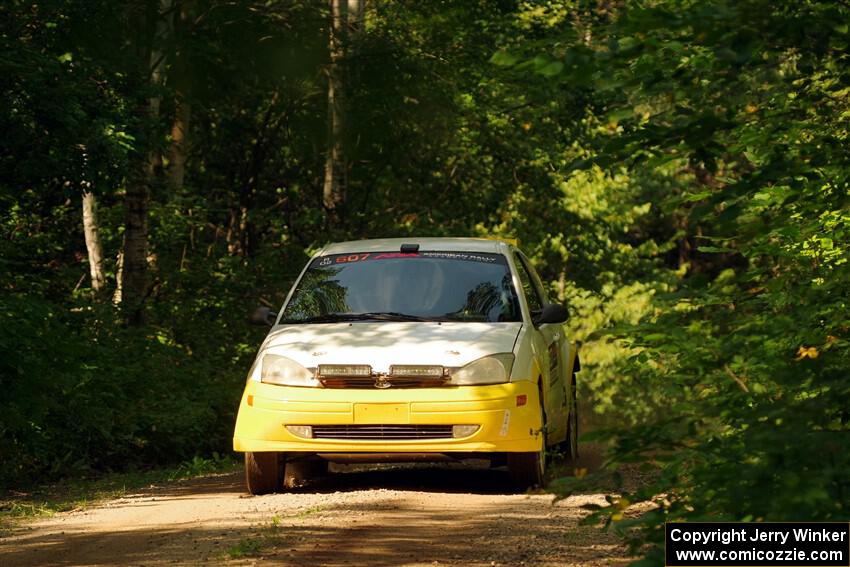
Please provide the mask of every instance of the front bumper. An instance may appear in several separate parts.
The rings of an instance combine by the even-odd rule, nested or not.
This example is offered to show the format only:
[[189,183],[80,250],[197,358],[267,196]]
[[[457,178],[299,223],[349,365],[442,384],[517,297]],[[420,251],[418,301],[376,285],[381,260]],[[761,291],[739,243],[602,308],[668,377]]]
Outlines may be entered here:
[[[243,394],[234,433],[233,446],[235,451],[321,452],[325,453],[346,452],[386,453],[423,452],[445,453],[458,452],[526,452],[542,450],[543,438],[537,385],[530,381],[520,381],[498,385],[374,390],[284,387],[249,381]],[[480,425],[478,431],[468,437],[460,438],[398,440],[324,439],[306,439],[297,437],[286,430],[287,425]],[[520,406],[521,396],[525,396],[525,404]]]

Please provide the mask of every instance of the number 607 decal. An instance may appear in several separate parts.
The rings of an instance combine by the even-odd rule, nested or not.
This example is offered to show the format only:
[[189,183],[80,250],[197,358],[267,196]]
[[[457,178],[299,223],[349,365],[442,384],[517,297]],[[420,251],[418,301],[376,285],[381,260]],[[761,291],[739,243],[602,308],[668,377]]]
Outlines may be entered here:
[[357,254],[345,255],[335,258],[335,263],[344,263],[357,262],[365,260],[369,258],[370,254],[368,253],[364,253],[362,254]]

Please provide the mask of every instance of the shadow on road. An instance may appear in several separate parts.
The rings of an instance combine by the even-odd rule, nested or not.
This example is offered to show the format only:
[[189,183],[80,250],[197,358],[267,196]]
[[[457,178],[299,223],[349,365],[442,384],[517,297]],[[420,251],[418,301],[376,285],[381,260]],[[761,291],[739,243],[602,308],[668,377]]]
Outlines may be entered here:
[[460,464],[381,465],[377,466],[338,466],[331,467],[338,471],[314,480],[303,487],[293,490],[297,492],[340,492],[382,489],[404,491],[452,493],[499,494],[512,494],[507,471]]
[[[147,489],[74,514],[61,515],[22,529],[0,541],[0,565],[8,566],[63,565],[180,565],[214,561],[242,564],[312,565],[319,566],[368,565],[430,565],[434,562],[470,565],[597,565],[620,564],[624,554],[615,538],[590,527],[577,526],[586,502],[604,503],[604,495],[583,495],[555,506],[549,496],[528,496],[511,492],[507,470],[487,468],[481,461],[470,463],[364,466],[348,466],[295,491],[259,497],[246,495],[242,475],[235,473],[172,483]],[[553,463],[554,471],[573,469],[573,463]]]
[[[470,462],[369,465],[331,465],[336,471],[329,475],[311,480],[307,485],[290,491],[294,493],[331,493],[381,489],[406,491],[445,493],[502,494],[515,494],[505,467],[489,468],[486,461],[468,461]],[[138,490],[127,497],[155,495],[159,498],[182,499],[195,499],[209,495],[231,495],[248,497],[241,471],[194,479],[182,480]],[[577,467],[591,471],[596,470],[602,461],[596,446],[582,447],[582,454],[577,464],[568,459],[557,459],[549,462],[549,480],[562,476],[571,476]],[[139,507],[147,502],[138,502]]]
[[[490,468],[485,460],[456,463],[396,464],[386,465],[332,465],[334,472],[327,476],[313,480],[306,485],[292,491],[298,493],[316,492],[320,493],[383,489],[406,491],[445,493],[500,494],[515,494],[505,467]],[[562,476],[572,476],[578,468],[588,472],[596,471],[602,464],[601,450],[595,445],[582,446],[581,457],[575,462],[567,458],[557,458],[549,462],[547,477],[549,481]]]

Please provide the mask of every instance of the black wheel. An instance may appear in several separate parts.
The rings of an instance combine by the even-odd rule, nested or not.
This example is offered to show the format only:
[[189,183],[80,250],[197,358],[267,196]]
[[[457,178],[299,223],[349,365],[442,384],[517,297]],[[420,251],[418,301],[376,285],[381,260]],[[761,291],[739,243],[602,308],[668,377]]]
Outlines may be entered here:
[[541,431],[543,438],[541,450],[535,452],[507,453],[507,462],[509,475],[515,488],[521,490],[544,485],[544,479],[546,464],[546,429],[547,425],[542,390],[539,394],[539,400],[541,416]]
[[245,467],[246,486],[249,493],[253,495],[259,495],[271,493],[279,490],[282,484],[282,465],[280,452],[246,452],[244,457]]
[[515,452],[507,453],[508,470],[512,482],[515,488],[522,490],[538,486],[543,486],[544,482],[545,466],[545,449],[537,452],[523,452],[519,453]]
[[572,460],[575,463],[579,456],[578,437],[579,429],[576,376],[575,371],[572,374],[571,386],[568,399],[569,409],[567,435],[564,445],[564,450]]

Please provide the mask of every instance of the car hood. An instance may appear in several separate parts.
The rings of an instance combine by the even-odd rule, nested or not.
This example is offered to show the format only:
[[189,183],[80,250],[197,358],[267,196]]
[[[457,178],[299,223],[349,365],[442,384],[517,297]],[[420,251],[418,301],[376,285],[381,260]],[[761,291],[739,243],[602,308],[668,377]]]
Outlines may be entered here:
[[272,330],[263,344],[260,354],[270,352],[285,356],[308,368],[314,368],[320,364],[369,364],[376,372],[388,372],[391,364],[437,364],[449,367],[460,367],[481,357],[496,353],[511,352],[523,323],[481,323],[459,322],[445,323],[423,322],[346,322],[326,324],[306,324],[282,326]]

